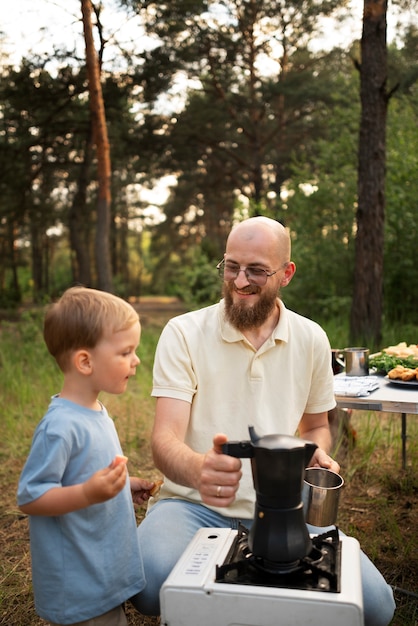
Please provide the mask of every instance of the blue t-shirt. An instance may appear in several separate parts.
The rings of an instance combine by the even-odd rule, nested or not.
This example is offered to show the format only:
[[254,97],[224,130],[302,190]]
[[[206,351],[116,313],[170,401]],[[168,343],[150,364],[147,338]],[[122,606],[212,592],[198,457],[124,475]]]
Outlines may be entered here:
[[[137,537],[135,516],[128,477],[125,488],[111,500],[60,516],[29,516],[33,582],[36,611],[43,619],[62,624],[70,624],[98,616],[112,609],[143,589],[145,583],[141,553]],[[48,411],[35,430],[31,449],[20,478],[18,490],[18,505],[26,504],[38,498],[53,487],[80,484],[98,470],[108,466],[116,455],[122,452],[115,426],[104,407],[99,411],[93,411],[56,396],[52,398]]]

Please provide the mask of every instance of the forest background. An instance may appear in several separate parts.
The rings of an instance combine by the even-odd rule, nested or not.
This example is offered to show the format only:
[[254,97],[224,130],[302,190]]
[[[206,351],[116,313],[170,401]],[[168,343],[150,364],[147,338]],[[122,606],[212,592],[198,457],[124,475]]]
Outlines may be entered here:
[[[154,411],[149,392],[155,346],[163,323],[157,310],[146,310],[147,296],[176,296],[185,310],[218,300],[220,287],[215,266],[223,255],[226,236],[235,220],[263,213],[282,221],[291,231],[298,273],[283,295],[288,306],[324,324],[334,347],[345,345],[354,289],[362,274],[355,265],[359,198],[364,180],[359,171],[359,141],[362,110],[360,76],[363,50],[358,36],[337,47],[331,44],[333,32],[349,13],[346,1],[226,1],[174,0],[166,4],[142,0],[106,0],[94,4],[96,41],[111,155],[109,238],[98,243],[110,250],[112,291],[138,302],[145,331],[141,344],[141,373],[130,392],[108,400],[133,471],[155,477],[148,441]],[[96,251],[98,176],[84,47],[80,0],[64,0],[70,24],[64,30],[48,24],[47,13],[40,37],[56,42],[50,54],[29,48],[21,59],[9,57],[7,40],[1,39],[0,130],[0,395],[6,408],[1,418],[5,433],[0,445],[2,496],[0,522],[0,624],[21,626],[38,623],[33,610],[27,523],[15,506],[15,488],[35,424],[45,408],[45,399],[59,387],[58,374],[47,357],[41,335],[41,307],[75,282],[98,287],[100,257]],[[356,536],[395,589],[398,607],[393,626],[417,626],[417,524],[416,419],[408,421],[408,464],[405,472],[400,465],[400,429],[399,416],[356,412],[349,424],[354,446],[340,459],[347,484],[339,518],[344,529]],[[385,164],[383,264],[383,341],[417,343],[418,307],[417,221],[418,109],[418,38],[416,6],[410,1],[389,7],[402,21],[389,45],[381,95],[389,94],[384,149]],[[155,193],[162,181],[169,193],[159,206],[145,192]],[[134,24],[130,41],[121,38],[119,24],[125,19]],[[41,15],[49,0],[23,0]],[[129,624],[150,624],[156,621],[131,614]],[[364,0],[371,11],[387,3]],[[113,12],[114,19],[104,19],[110,6]]]
[[[109,239],[98,243],[110,250],[112,290],[126,298],[157,294],[176,296],[192,307],[215,301],[220,293],[215,265],[222,258],[226,236],[235,220],[261,213],[282,221],[291,231],[298,274],[284,294],[287,305],[314,319],[348,319],[354,289],[362,274],[355,265],[359,189],[369,181],[359,181],[360,78],[361,48],[358,40],[334,49],[319,31],[324,19],[333,16],[337,24],[349,14],[345,0],[320,2],[203,2],[199,0],[176,0],[167,5],[137,0],[112,1],[112,10],[140,21],[134,43],[122,43],[102,19],[111,3],[93,4],[97,47],[111,156],[111,200]],[[17,65],[3,54],[0,89],[0,308],[13,310],[28,302],[44,303],[75,282],[97,287],[100,261],[94,241],[97,230],[97,169],[86,68],[79,1],[71,4],[77,36],[72,46],[62,43],[50,55],[29,50]],[[418,271],[416,250],[418,133],[417,115],[418,31],[414,24],[414,3],[408,3],[409,16],[389,46],[384,88],[388,93],[384,238],[383,323],[407,325],[405,340],[414,341],[418,319]],[[144,189],[154,189],[162,181],[170,181],[167,200],[157,208],[144,199]],[[405,7],[397,8],[405,19]]]

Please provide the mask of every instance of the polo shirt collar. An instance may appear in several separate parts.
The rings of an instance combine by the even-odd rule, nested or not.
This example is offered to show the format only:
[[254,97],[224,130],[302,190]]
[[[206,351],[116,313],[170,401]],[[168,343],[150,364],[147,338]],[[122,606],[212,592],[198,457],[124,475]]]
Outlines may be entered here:
[[[244,338],[243,334],[226,320],[225,313],[225,304],[223,298],[219,303],[219,320],[222,339],[227,342],[233,343],[234,342],[242,341]],[[273,342],[281,341],[288,342],[289,331],[288,316],[287,310],[283,302],[278,297],[277,299],[280,310],[280,315],[278,323],[273,332],[271,338]]]

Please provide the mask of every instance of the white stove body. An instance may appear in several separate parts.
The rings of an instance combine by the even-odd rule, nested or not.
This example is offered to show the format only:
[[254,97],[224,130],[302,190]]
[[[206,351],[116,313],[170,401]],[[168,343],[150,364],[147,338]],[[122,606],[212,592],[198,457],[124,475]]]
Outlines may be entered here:
[[223,583],[215,582],[216,565],[222,565],[237,534],[236,530],[224,528],[202,528],[197,533],[168,577],[160,590],[161,612],[161,624],[167,626],[334,626],[364,626],[360,563],[360,548],[357,539],[341,536],[341,591],[337,593],[314,590],[306,590]]

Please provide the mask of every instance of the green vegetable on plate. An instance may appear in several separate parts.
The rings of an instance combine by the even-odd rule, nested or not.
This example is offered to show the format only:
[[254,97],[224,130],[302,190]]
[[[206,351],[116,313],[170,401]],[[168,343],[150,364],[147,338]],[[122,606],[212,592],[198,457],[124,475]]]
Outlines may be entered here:
[[398,356],[389,355],[383,352],[373,355],[369,359],[369,369],[375,369],[377,374],[387,374],[390,370],[394,369],[398,365],[402,365],[406,367],[414,369],[418,367],[418,363],[417,359],[411,356],[406,358],[396,357]]

